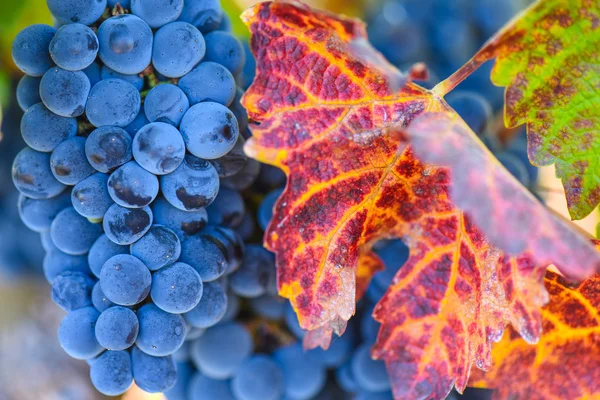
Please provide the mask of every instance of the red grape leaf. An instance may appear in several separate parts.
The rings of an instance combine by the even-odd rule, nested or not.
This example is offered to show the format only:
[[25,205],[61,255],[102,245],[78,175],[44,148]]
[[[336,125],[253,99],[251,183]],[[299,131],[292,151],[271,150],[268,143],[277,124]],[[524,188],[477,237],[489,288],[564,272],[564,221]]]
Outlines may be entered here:
[[544,0],[538,2],[511,22],[494,37],[464,66],[433,90],[440,95],[447,93],[458,83],[485,61],[497,58],[491,76],[494,84],[506,87],[505,123],[508,128],[527,123],[529,160],[536,166],[556,165],[556,174],[562,180],[571,217],[576,220],[585,217],[600,203],[600,175],[597,158],[600,151],[600,2],[596,0]]

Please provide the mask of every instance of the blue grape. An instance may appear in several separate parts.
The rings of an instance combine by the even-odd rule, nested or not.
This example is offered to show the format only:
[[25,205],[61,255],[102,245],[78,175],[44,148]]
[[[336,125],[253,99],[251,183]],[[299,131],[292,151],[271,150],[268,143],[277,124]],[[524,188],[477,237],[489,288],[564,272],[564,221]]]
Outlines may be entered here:
[[144,20],[151,28],[157,28],[174,21],[180,16],[184,5],[184,0],[131,0],[131,12]]
[[344,391],[353,393],[359,391],[360,389],[352,373],[351,363],[348,362],[336,369],[335,373],[336,381],[338,384]]
[[522,131],[513,139],[508,143],[505,152],[515,157],[520,161],[527,171],[527,179],[520,182],[532,190],[533,190],[537,181],[539,173],[539,168],[532,164],[529,159],[528,150],[528,142],[525,128],[520,130]]
[[125,9],[130,9],[130,4],[131,6],[130,0],[107,0],[107,3],[108,7],[113,8],[118,4],[120,4],[121,7]]
[[56,196],[64,191],[65,186],[57,180],[52,173],[50,167],[50,154],[38,152],[29,148],[25,148],[18,153],[13,162],[12,169],[12,179],[15,186],[21,194],[34,199],[48,199]]
[[94,62],[91,64],[86,68],[82,70],[85,73],[89,80],[92,87],[101,80],[102,80],[101,73],[101,69],[100,65],[96,62]]
[[218,63],[227,68],[234,76],[238,74],[242,71],[245,61],[245,52],[242,44],[235,36],[230,33],[216,30],[207,34],[205,37],[206,45],[206,52],[205,61],[210,61]]
[[195,235],[203,230],[207,223],[207,211],[203,208],[196,211],[183,211],[175,207],[163,198],[159,197],[152,203],[152,209],[154,216],[154,223],[163,225],[175,232],[182,242],[186,237]]
[[132,123],[140,110],[141,104],[141,99],[140,94],[133,84],[121,79],[107,79],[99,82],[91,89],[86,108],[86,114],[90,123],[97,127],[109,125],[124,127]]
[[109,207],[114,203],[108,192],[107,181],[108,183],[108,175],[98,172],[77,183],[73,188],[71,194],[72,205],[79,214],[87,218],[94,219],[102,219]]
[[264,318],[272,320],[279,320],[283,318],[286,304],[283,298],[276,295],[266,295],[250,299],[250,304],[253,311],[258,315]]
[[182,316],[165,312],[153,304],[146,304],[139,309],[137,313],[140,326],[139,333],[136,342],[136,346],[145,353],[154,356],[164,356],[171,355],[181,347],[185,339],[186,328],[184,320]]
[[516,6],[519,2],[513,2],[509,1],[505,2],[501,2],[486,0],[481,0],[481,1],[474,3],[472,9],[471,7],[472,18],[476,25],[482,30],[485,37],[491,36],[501,28],[516,14],[518,10]]
[[226,257],[227,263],[226,274],[230,274],[236,271],[241,265],[245,249],[243,240],[239,234],[233,230],[229,228],[221,226],[209,226],[204,230],[203,234],[211,237],[219,242],[226,250]]
[[244,41],[243,44],[246,56],[245,59],[246,61],[243,68],[241,75],[240,74],[241,87],[247,89],[253,81],[255,77],[256,71],[256,61],[253,55],[251,50],[249,41]]
[[42,246],[43,248],[47,253],[51,251],[59,251],[52,241],[49,229],[40,233],[40,237]]
[[102,312],[115,305],[115,304],[106,297],[101,287],[101,282],[97,281],[92,290],[91,297],[92,303],[97,310],[102,313]]
[[108,180],[108,190],[111,197],[116,203],[124,207],[133,208],[141,208],[150,204],[158,194],[159,184],[157,177],[139,166],[134,160],[123,165],[114,171],[110,176]]
[[48,231],[53,220],[59,212],[70,205],[70,199],[67,191],[60,195],[47,200],[31,199],[26,197],[21,194],[18,200],[18,212],[21,219],[28,228],[36,232]]
[[172,172],[177,169],[184,159],[186,148],[182,136],[176,128],[169,124],[161,122],[154,122],[145,126],[138,131],[133,140],[132,150],[135,160],[146,170],[155,175],[164,175]]
[[152,31],[148,24],[138,17],[130,14],[126,14],[112,17],[104,21],[100,26],[98,30],[98,37],[100,45],[99,56],[103,63],[117,72],[129,75],[141,73],[150,63],[152,54],[153,36]]
[[335,368],[340,366],[348,360],[354,348],[354,339],[355,337],[351,329],[347,329],[345,333],[341,337],[337,336],[333,336],[328,350],[324,350],[320,347],[310,351],[308,354],[312,357],[311,358],[326,368]]
[[70,312],[62,319],[58,329],[58,339],[61,346],[70,357],[82,360],[95,357],[103,351],[103,349],[96,339],[95,334],[95,328],[96,322],[100,314],[94,307],[87,306]]
[[372,280],[370,285],[369,285],[367,289],[366,294],[367,299],[373,303],[377,303],[383,296],[388,288],[382,287],[373,280]]
[[232,381],[232,391],[236,399],[241,400],[277,400],[281,398],[284,393],[285,388],[284,377],[282,370],[271,358],[265,355],[255,355],[245,361],[238,370]]
[[54,65],[49,53],[49,45],[56,32],[55,28],[42,24],[35,24],[25,28],[17,34],[12,45],[12,58],[19,69],[26,74],[35,77],[41,77],[49,69]]
[[249,298],[258,297],[270,292],[276,292],[276,272],[273,254],[268,251],[261,246],[257,245],[247,245],[241,267],[236,272],[232,274],[229,281],[231,290],[239,296]]
[[179,262],[161,269],[153,274],[151,293],[152,300],[161,309],[169,313],[180,314],[192,310],[199,302],[202,296],[203,288],[202,280],[196,271],[190,265]]
[[161,84],[150,90],[147,95],[144,102],[144,107],[145,113],[149,121],[154,122],[163,122],[178,127],[184,115],[189,108],[189,101],[186,96],[180,88],[172,84]]
[[[173,359],[178,365],[178,367],[184,364],[189,365],[186,361],[190,360],[190,342],[187,338],[187,332],[189,329],[186,329],[186,339],[183,344],[176,352],[172,354]],[[178,380],[179,382],[179,371],[178,369]],[[186,327],[187,328],[187,324]]]
[[75,118],[63,117],[53,113],[42,103],[36,103],[27,109],[22,118],[20,127],[22,136],[26,144],[35,150],[43,152],[51,152],[61,143],[66,139],[74,137],[77,133],[77,121]]
[[190,265],[198,272],[204,282],[213,281],[224,275],[228,267],[228,251],[226,243],[217,238],[212,235],[208,235],[203,232],[198,235],[190,236],[185,239],[181,245],[181,261]]
[[67,271],[57,275],[52,282],[51,293],[51,297],[55,304],[59,305],[62,309],[68,312],[92,305],[91,294],[95,281],[86,274],[74,271]]
[[447,102],[461,117],[474,132],[479,135],[483,134],[485,130],[489,120],[492,116],[492,108],[488,101],[481,95],[475,92],[467,91],[457,91],[447,95]]
[[236,227],[240,225],[245,213],[245,208],[243,199],[238,192],[227,188],[223,188],[219,192],[214,202],[207,207],[208,219],[210,224],[231,227]]
[[211,163],[215,168],[220,178],[224,178],[236,175],[238,173],[244,168],[248,161],[248,158],[245,154],[243,149],[245,142],[244,138],[240,135],[233,148],[228,153],[221,157],[216,159],[210,160]]
[[112,79],[120,79],[126,81],[130,83],[139,91],[143,90],[144,84],[144,77],[137,74],[128,75],[119,73],[115,71],[104,65],[101,69],[101,80]]
[[132,346],[135,342],[140,328],[138,318],[134,312],[128,308],[120,306],[114,306],[103,311],[98,318],[95,328],[96,337],[101,346],[109,350],[124,350]]
[[207,206],[215,200],[219,190],[219,181],[217,172],[209,162],[190,155],[186,155],[183,163],[173,172],[169,174],[161,176],[160,181],[160,186],[163,195],[167,201],[177,208],[186,211],[197,211]]
[[184,7],[178,21],[185,21],[195,26],[203,33],[212,31],[217,28],[220,24],[224,14],[219,0],[186,0],[184,3]]
[[191,356],[193,361],[202,374],[213,379],[227,379],[233,377],[244,360],[252,354],[253,347],[253,343],[251,335],[243,325],[234,322],[232,323],[221,324],[207,330],[204,334],[193,343],[191,350]]
[[241,105],[241,99],[244,93],[243,90],[237,87],[236,92],[234,99],[229,106],[230,109],[234,114],[238,123],[240,132],[246,132],[248,125],[248,117],[246,109]]
[[252,214],[253,213],[246,213],[240,225],[237,227],[235,229],[242,239],[246,241],[250,240],[253,236],[256,228],[256,222]]
[[91,86],[90,82],[85,73],[81,71],[69,71],[56,67],[52,67],[43,76],[40,83],[40,96],[44,104],[49,110],[58,115],[65,117],[76,117],[80,116],[84,113]]
[[232,32],[233,28],[231,18],[225,13],[224,12],[222,18],[221,22],[216,30],[228,32]]
[[130,209],[114,204],[107,211],[104,216],[103,225],[104,230],[109,239],[115,243],[122,245],[129,245],[135,242],[145,235],[152,225],[153,217],[151,209],[147,207],[136,209]]
[[106,0],[47,0],[48,7],[53,16],[62,24],[77,23],[81,23],[86,25],[90,25],[97,21],[102,15],[106,7]]
[[223,317],[227,308],[227,295],[221,283],[216,281],[211,282],[207,282],[203,284],[203,292],[202,297],[198,305],[188,312],[184,314],[184,318],[191,326],[199,328],[208,328],[218,323]]
[[234,321],[238,315],[241,307],[241,302],[239,297],[229,291],[227,294],[227,307],[226,311],[224,315],[219,322],[219,324],[222,324]]
[[43,261],[43,270],[46,280],[51,283],[57,276],[66,271],[75,271],[87,274],[91,272],[88,265],[87,257],[83,256],[74,256],[66,254],[57,249],[48,251]]
[[132,159],[132,140],[130,135],[123,129],[115,126],[104,126],[93,131],[87,138],[85,148],[87,157],[89,162],[97,171],[106,173],[110,172]]
[[298,339],[302,339],[306,333],[301,327],[298,320],[297,315],[289,302],[286,306],[284,314],[285,322],[287,327],[293,335],[297,337]]
[[222,157],[226,154],[233,148],[237,141],[239,136],[239,128],[234,115],[228,108],[220,104],[212,102],[206,102],[193,105],[184,116],[181,122],[180,130],[186,145],[188,151],[198,157],[205,159],[214,159]]
[[[203,375],[200,373],[196,373],[191,379],[188,386],[187,395],[184,399],[191,400],[236,400],[231,393],[229,381],[212,379]],[[169,396],[168,400],[172,400]]]
[[309,356],[303,349],[301,343],[297,343],[279,349],[274,353],[274,358],[278,363],[284,375],[285,396],[292,399],[303,400],[311,399],[319,393],[324,388],[326,381],[326,370]]
[[202,102],[211,101],[227,106],[235,99],[236,85],[233,75],[224,67],[219,64],[212,62],[202,62],[190,72],[179,80],[178,85],[184,92],[192,105]]
[[91,65],[95,60],[99,47],[98,40],[94,31],[85,25],[78,23],[64,25],[58,29],[49,46],[49,51],[52,58],[58,67],[70,71],[79,71],[84,69]]
[[133,382],[133,376],[131,358],[130,354],[125,351],[106,351],[98,357],[90,367],[90,376],[92,383],[97,390],[101,393],[108,396],[117,396],[126,392]]
[[[138,131],[146,125],[150,123],[145,114],[144,110],[144,106],[142,105],[138,114],[134,120],[128,125],[124,129],[130,134],[131,138],[134,138]],[[147,97],[145,101],[147,103]]]
[[41,98],[39,92],[39,87],[41,79],[42,78],[25,75],[20,79],[16,89],[16,96],[17,102],[22,110],[26,111],[32,106],[36,104],[41,102]]
[[222,186],[232,189],[241,191],[249,188],[256,180],[260,172],[261,167],[260,163],[253,159],[248,159],[247,163],[241,171],[234,175],[229,177],[223,178],[221,181]]
[[358,385],[362,390],[374,392],[382,392],[390,389],[390,383],[384,362],[379,360],[373,360],[370,355],[371,344],[367,342],[359,346],[353,354],[351,363],[352,373]]
[[403,266],[408,259],[409,255],[409,248],[399,239],[382,242],[375,251],[385,264],[385,270],[378,272],[374,275],[373,281],[380,287],[383,289],[387,289],[391,285],[394,278],[399,269]]
[[287,179],[285,173],[280,169],[271,165],[263,164],[261,166],[260,173],[258,179],[258,184],[266,188],[271,189],[279,189],[283,188],[286,184]]
[[133,375],[136,385],[141,389],[150,393],[155,393],[164,392],[170,389],[175,385],[177,378],[177,371],[176,366],[171,356],[161,357],[155,357],[147,354],[134,346],[131,353],[132,359]]
[[525,163],[515,155],[509,152],[504,152],[496,155],[498,160],[508,171],[512,175],[519,181],[522,185],[527,187],[531,185],[532,181],[527,167]]
[[149,271],[145,265],[138,259],[130,255],[124,254],[120,254],[112,257],[106,261],[102,268],[100,275],[101,288],[107,298],[115,304],[127,306],[138,304],[146,298],[150,292],[151,280],[151,276]]
[[157,31],[155,35],[153,49],[152,62],[155,69],[164,76],[170,78],[179,78],[184,76],[190,72],[204,57],[206,48],[203,36],[193,25],[185,22],[173,22],[164,26]]
[[369,306],[363,313],[360,320],[360,331],[362,339],[365,341],[373,343],[376,340],[380,326],[379,322],[372,317],[373,311],[374,306]]
[[73,137],[64,141],[55,148],[51,155],[50,162],[51,170],[57,180],[66,185],[75,185],[95,172],[94,168],[90,165],[86,157],[85,150],[86,139],[82,137]]
[[81,255],[87,253],[95,241],[102,233],[102,228],[100,224],[92,223],[84,217],[83,217],[72,207],[68,207],[59,212],[51,224],[51,237],[53,242],[62,252],[72,255]]
[[258,224],[264,232],[267,228],[273,216],[273,211],[275,204],[283,192],[283,189],[275,189],[266,195],[261,203],[257,212]]
[[188,389],[192,376],[195,372],[195,370],[187,361],[187,359],[183,360],[178,360],[176,355],[181,351],[181,349],[171,357],[176,362],[177,376],[177,380],[175,385],[170,389],[163,394],[167,400],[188,400],[187,395]]
[[167,227],[160,225],[153,225],[141,239],[131,245],[130,250],[132,255],[140,259],[152,272],[174,263],[179,259],[181,252],[181,245],[179,239],[175,233]]
[[390,391],[382,392],[375,392],[363,391],[358,393],[356,397],[354,397],[354,400],[392,400],[394,399],[392,394]]

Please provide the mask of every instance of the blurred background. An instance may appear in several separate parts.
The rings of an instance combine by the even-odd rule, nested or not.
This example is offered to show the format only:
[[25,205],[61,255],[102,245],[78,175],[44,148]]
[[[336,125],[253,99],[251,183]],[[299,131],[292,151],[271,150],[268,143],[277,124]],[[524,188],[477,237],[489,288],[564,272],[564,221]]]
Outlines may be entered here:
[[[11,160],[24,145],[18,129],[23,112],[15,100],[15,88],[21,76],[11,61],[11,43],[16,34],[25,26],[36,23],[54,24],[44,0],[5,0],[0,3],[0,101],[2,117],[0,139],[0,400],[45,399],[91,399],[104,398],[90,386],[86,362],[70,359],[61,349],[56,338],[56,329],[64,312],[49,300],[49,287],[42,274],[42,262],[44,254],[39,235],[26,228],[20,220],[17,211],[17,194],[10,177]],[[404,71],[414,63],[423,61],[429,66],[431,78],[422,85],[431,87],[462,65],[499,28],[528,4],[528,0],[388,0],[382,1],[334,0],[311,0],[310,5],[362,18],[367,22],[370,41],[393,63]],[[566,206],[561,184],[555,179],[553,167],[538,170],[528,164],[526,152],[526,140],[523,129],[507,130],[502,127],[503,90],[492,85],[489,79],[491,64],[486,64],[448,96],[448,100],[510,171],[537,196],[558,212],[566,216]],[[240,11],[254,4],[252,0],[220,0],[231,18],[234,32],[247,39],[247,31],[237,17]],[[163,395],[148,395],[134,388],[122,398],[129,399],[160,399]],[[590,233],[595,234],[598,214],[577,223]],[[254,66],[249,57],[245,82],[251,82]],[[471,392],[476,397],[482,394]]]

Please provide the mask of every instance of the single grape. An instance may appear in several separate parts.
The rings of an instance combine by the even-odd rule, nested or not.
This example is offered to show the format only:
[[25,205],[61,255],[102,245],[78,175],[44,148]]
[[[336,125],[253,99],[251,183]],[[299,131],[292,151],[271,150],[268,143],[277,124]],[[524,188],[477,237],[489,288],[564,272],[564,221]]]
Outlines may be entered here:
[[125,351],[112,351],[108,350],[99,356],[90,367],[90,376],[92,383],[97,390],[101,393],[108,396],[117,396],[126,392],[133,382],[133,376],[131,358],[130,354]]
[[196,271],[190,265],[179,262],[161,269],[154,273],[152,280],[151,297],[155,304],[161,309],[169,313],[180,314],[192,310],[199,302],[202,296],[203,289],[202,280]]
[[174,263],[179,259],[181,252],[181,245],[179,239],[175,233],[167,227],[160,225],[153,225],[141,239],[131,245],[130,250],[132,255],[140,259],[152,272]]
[[169,203],[178,208],[185,211],[197,211],[209,205],[217,196],[219,189],[219,180],[215,169],[209,162],[190,155],[186,155],[183,163],[173,172],[169,174],[161,176],[160,181],[160,186],[163,195]]
[[228,153],[221,157],[216,159],[210,160],[211,163],[215,168],[220,178],[224,178],[236,175],[238,173],[244,168],[248,161],[248,158],[245,154],[243,149],[245,142],[244,138],[240,135],[237,140],[233,148]]
[[409,248],[399,239],[393,240],[383,241],[379,243],[375,251],[385,264],[385,270],[377,272],[373,277],[373,281],[382,288],[386,289],[391,285],[394,278],[399,269],[403,266],[408,259],[409,255]]
[[336,369],[335,373],[336,381],[340,387],[345,391],[351,393],[358,392],[360,389],[352,373],[351,363],[348,362]]
[[203,292],[202,297],[198,305],[184,315],[185,320],[194,327],[201,328],[208,328],[218,323],[225,314],[227,307],[227,295],[221,283],[217,281],[207,282],[203,284]]
[[12,58],[18,68],[26,74],[35,77],[40,77],[46,73],[54,64],[49,53],[49,45],[56,32],[55,28],[42,24],[35,24],[27,27],[18,33],[13,42],[12,47]]
[[228,379],[234,376],[236,372],[244,360],[252,354],[253,347],[253,343],[251,335],[245,327],[238,323],[225,323],[227,324],[218,325],[209,329],[198,339],[193,344],[191,350],[192,359],[202,374],[210,378],[217,379]]
[[49,110],[58,115],[65,117],[76,117],[80,116],[84,113],[91,86],[90,82],[85,73],[81,71],[69,71],[56,67],[52,67],[43,76],[40,83],[40,96],[44,104]]
[[184,0],[131,0],[131,9],[132,13],[143,19],[150,27],[155,29],[174,21],[179,17],[184,6]]
[[184,141],[181,135],[177,129],[169,124],[161,122],[154,122],[145,126],[138,131],[133,140],[132,149],[135,160],[146,170],[155,175],[164,175],[172,172],[177,169],[184,159],[186,149]]
[[68,192],[64,192],[61,194],[53,198],[45,200],[41,199],[34,199],[28,198],[20,194],[17,202],[19,216],[25,225],[30,229],[36,232],[43,232],[49,230],[52,222],[58,213],[70,205],[70,200]]
[[92,305],[91,297],[91,293],[95,283],[88,275],[81,272],[71,271],[66,271],[56,276],[52,282],[51,291],[51,297],[55,304],[59,305],[62,309],[68,312]]
[[236,400],[236,398],[232,395],[229,381],[212,379],[198,372],[192,377],[187,390],[187,396],[183,399],[196,400]]
[[192,375],[196,372],[194,368],[188,363],[186,359],[182,360],[177,359],[177,354],[180,353],[185,346],[172,356],[172,358],[176,363],[177,377],[176,384],[170,389],[163,394],[167,400],[188,400],[187,393],[190,382]]
[[261,203],[257,212],[258,224],[264,232],[267,228],[273,216],[273,211],[275,204],[283,192],[283,189],[275,189],[266,195]]
[[[142,105],[138,114],[134,120],[128,125],[124,128],[130,135],[133,140],[138,131],[146,125],[150,123],[146,116],[144,109],[144,105]],[[147,102],[147,96],[146,98],[144,102]]]
[[161,84],[150,90],[147,95],[144,102],[144,107],[145,113],[149,121],[154,122],[163,122],[178,127],[184,115],[189,108],[189,100],[180,88],[172,84]]
[[66,139],[74,137],[77,133],[77,120],[74,118],[60,116],[53,113],[42,103],[36,103],[28,108],[22,117],[20,126],[22,137],[26,144],[35,150],[43,152],[51,152],[61,143]]
[[101,80],[112,79],[120,79],[126,81],[130,83],[139,91],[143,90],[144,84],[144,77],[137,74],[128,75],[117,72],[104,65],[101,69]]
[[355,378],[358,385],[362,390],[374,392],[382,392],[390,389],[390,382],[384,362],[379,360],[373,360],[370,355],[371,343],[365,342],[356,349],[352,357],[351,365],[352,369],[352,373]]
[[153,202],[152,207],[154,218],[154,223],[163,225],[175,232],[181,241],[190,236],[196,235],[203,230],[207,223],[207,213],[205,209],[201,208],[196,211],[183,211],[175,207],[163,198],[159,197]]
[[291,304],[287,303],[285,308],[284,317],[286,325],[290,332],[299,339],[301,339],[305,336],[306,332],[302,329],[300,325],[296,314]]
[[130,209],[114,204],[107,211],[104,216],[103,225],[104,230],[109,239],[115,243],[122,245],[129,245],[135,242],[145,235],[152,225],[153,217],[151,209],[147,207],[136,209]]
[[12,169],[12,179],[15,186],[21,194],[34,199],[48,199],[56,196],[64,191],[65,186],[54,177],[50,169],[50,154],[38,152],[29,148],[25,148],[18,153],[13,162]]
[[236,399],[241,400],[278,400],[283,396],[285,388],[284,376],[280,367],[270,357],[260,354],[253,356],[245,361],[238,370],[231,383],[232,391]]
[[532,180],[526,165],[519,157],[509,152],[504,152],[496,155],[498,160],[508,171],[512,175],[519,181],[522,185],[527,187],[531,185]]
[[97,220],[102,218],[110,206],[114,203],[108,192],[107,181],[108,183],[108,175],[98,172],[77,183],[73,188],[71,194],[72,205],[78,213],[84,217]]
[[478,135],[483,134],[489,121],[492,116],[492,108],[488,101],[483,96],[478,93],[469,91],[455,91],[447,96],[447,102],[461,117],[474,132]]
[[53,16],[62,24],[79,23],[86,25],[91,25],[101,17],[106,7],[106,0],[47,0],[48,7]]
[[185,21],[195,26],[203,33],[212,31],[217,28],[220,24],[224,14],[219,0],[186,0],[181,14],[178,21]]
[[95,328],[96,322],[100,314],[94,307],[88,306],[69,312],[62,320],[58,329],[58,339],[61,346],[67,354],[73,358],[81,360],[88,359],[95,357],[103,351],[103,349],[96,339],[95,334]]
[[261,246],[257,245],[247,245],[241,267],[234,273],[230,276],[230,287],[233,292],[242,297],[252,298],[261,296],[269,292],[276,292],[276,272],[273,254],[268,251]]
[[248,159],[247,163],[241,171],[234,175],[229,177],[223,178],[221,181],[222,186],[232,189],[240,191],[247,189],[255,182],[260,172],[261,168],[261,164],[257,161],[253,159]]
[[284,299],[276,295],[263,295],[263,296],[250,299],[250,305],[253,311],[260,316],[272,320],[281,320],[284,315],[286,303],[285,303]]
[[90,82],[91,87],[92,87],[101,80],[102,80],[101,73],[101,69],[100,65],[96,62],[94,62],[91,64],[86,68],[82,70],[85,73],[88,78]]
[[112,257],[106,261],[102,268],[100,275],[101,288],[109,300],[119,305],[129,306],[139,303],[145,299],[150,292],[151,278],[150,272],[140,260],[130,255],[124,254],[120,254]]
[[97,281],[92,290],[91,297],[92,303],[97,310],[101,313],[107,309],[115,305],[115,303],[111,302],[105,295],[101,287],[100,281]]
[[51,251],[59,251],[52,241],[49,229],[40,233],[40,237],[42,246],[43,248],[47,253]]
[[170,389],[175,385],[177,378],[177,373],[176,366],[171,356],[161,357],[155,357],[147,354],[136,347],[133,347],[131,353],[132,359],[133,375],[136,385],[141,389],[150,393],[157,393],[164,392]]
[[70,71],[79,71],[84,69],[91,65],[95,60],[99,47],[98,40],[94,31],[85,25],[78,23],[74,23],[61,26],[57,31],[49,45],[49,51],[52,58],[58,67]]
[[240,225],[245,213],[244,201],[239,192],[226,188],[222,188],[213,203],[207,207],[208,219],[210,224],[231,227],[236,227]]
[[112,69],[120,73],[129,75],[141,73],[150,63],[152,54],[153,36],[152,31],[148,24],[138,17],[130,14],[125,14],[112,17],[104,21],[100,26],[98,30],[98,37],[100,45],[99,56],[103,63]]
[[96,323],[95,330],[96,337],[101,346],[109,350],[124,350],[130,347],[135,343],[139,330],[139,325],[138,318],[134,312],[128,308],[120,306],[115,306],[107,309],[101,313]]
[[82,137],[73,137],[64,141],[56,147],[52,153],[50,160],[51,170],[57,180],[66,185],[75,185],[95,172],[94,168],[90,165],[86,157],[85,150],[86,139]]
[[161,74],[170,78],[179,78],[184,76],[190,72],[204,57],[206,48],[203,36],[193,25],[185,22],[171,22],[158,30],[155,35],[153,48],[152,63],[155,69]]
[[380,328],[379,322],[372,317],[374,306],[371,306],[364,310],[360,320],[360,333],[363,341],[374,343],[377,338],[378,333]]
[[81,272],[85,274],[91,274],[86,256],[74,256],[66,254],[57,249],[48,251],[43,261],[43,270],[46,280],[51,283],[57,276],[66,271],[72,271]]
[[36,104],[41,102],[41,98],[39,93],[39,89],[41,78],[24,75],[19,81],[16,90],[16,98],[20,108],[25,112],[31,107]]
[[352,329],[347,329],[345,333],[341,337],[333,335],[329,348],[326,351],[319,347],[308,352],[311,358],[325,368],[335,368],[340,366],[349,359],[355,347],[355,336]]
[[87,157],[89,162],[97,171],[106,173],[110,172],[132,159],[132,140],[130,135],[123,129],[115,126],[105,126],[94,130],[87,138],[85,148]]
[[107,79],[99,82],[94,86],[90,92],[86,108],[86,114],[90,123],[97,127],[109,125],[124,127],[130,124],[135,118],[140,111],[141,103],[141,99],[140,94],[134,85],[121,79]]
[[283,372],[284,378],[284,392],[286,397],[299,400],[306,400],[314,398],[324,387],[326,382],[326,369],[312,359],[303,349],[301,343],[297,343],[278,349],[274,354],[274,358]]
[[140,325],[140,330],[136,342],[136,346],[145,353],[154,356],[166,356],[172,354],[182,346],[185,339],[185,335],[186,331],[185,322],[182,316],[165,312],[153,304],[146,304],[139,309],[137,313]]
[[206,52],[205,61],[210,61],[218,63],[227,68],[234,76],[239,74],[241,72],[245,62],[245,51],[240,41],[231,33],[216,30],[207,34],[205,37],[206,45]]
[[204,283],[205,282],[213,281],[224,275],[227,270],[229,258],[227,248],[227,244],[213,235],[201,233],[199,235],[189,236],[182,242],[181,251],[181,261],[190,265],[199,273]]
[[206,159],[214,159],[222,157],[226,154],[233,148],[237,141],[239,136],[239,128],[234,115],[228,108],[220,104],[212,102],[206,102],[193,105],[184,116],[181,122],[180,130],[186,145],[188,151],[198,157]]
[[222,324],[234,321],[237,317],[240,311],[241,307],[241,303],[240,298],[231,292],[227,292],[227,308],[225,314],[219,322],[219,324]]
[[89,220],[82,216],[72,207],[68,207],[59,212],[51,224],[51,237],[53,242],[62,252],[72,255],[82,255],[87,253],[95,241],[102,233],[102,228],[100,224],[91,223]]
[[202,62],[190,72],[179,80],[178,85],[183,91],[189,99],[191,105],[206,101],[215,102],[227,106],[235,99],[236,85],[234,77],[226,68],[219,64],[212,62]]
[[133,208],[141,208],[150,204],[158,194],[159,184],[157,177],[139,166],[134,160],[123,165],[114,171],[110,176],[108,180],[108,190],[111,197],[116,203],[124,207]]

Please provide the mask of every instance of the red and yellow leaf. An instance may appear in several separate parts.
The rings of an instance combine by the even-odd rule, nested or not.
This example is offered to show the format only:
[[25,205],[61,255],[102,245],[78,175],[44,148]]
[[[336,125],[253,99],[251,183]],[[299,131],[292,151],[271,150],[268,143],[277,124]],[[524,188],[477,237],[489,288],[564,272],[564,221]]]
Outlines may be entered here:
[[597,159],[600,149],[600,2],[596,0],[541,0],[510,23],[485,45],[470,62],[433,90],[441,95],[447,93],[466,76],[485,61],[496,57],[496,63],[491,76],[494,84],[506,87],[505,123],[507,127],[513,127],[526,123],[529,143],[528,149],[530,161],[536,166],[556,165],[556,172],[564,186],[570,213],[573,219],[580,219],[588,215],[600,202],[600,172]]
[[525,399],[529,400],[572,399],[600,399],[600,275],[596,274],[579,284],[571,284],[553,272],[548,272],[545,278],[545,285],[550,295],[550,303],[541,310],[544,332],[538,343],[534,346],[524,341],[512,330],[508,330],[500,342],[493,347],[492,356],[494,367],[487,373],[476,371],[468,386],[495,388],[494,397],[498,399]]

